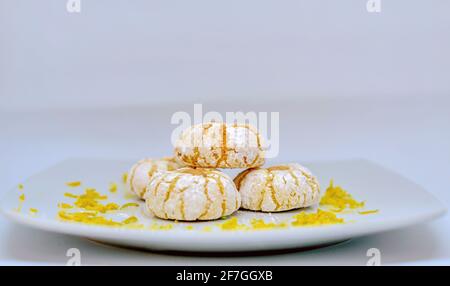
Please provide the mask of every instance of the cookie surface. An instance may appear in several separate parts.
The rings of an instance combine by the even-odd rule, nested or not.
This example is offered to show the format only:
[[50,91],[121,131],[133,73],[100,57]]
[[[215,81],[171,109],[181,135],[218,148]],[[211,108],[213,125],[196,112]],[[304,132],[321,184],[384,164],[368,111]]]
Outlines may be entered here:
[[265,162],[263,149],[260,135],[256,129],[247,124],[236,124],[216,123],[212,122],[192,126],[183,131],[180,137],[175,144],[175,156],[186,165],[191,167],[214,168],[249,168],[261,166]]
[[311,206],[319,202],[320,196],[320,190],[318,181],[311,173],[308,169],[298,164],[293,163],[265,168],[248,169],[240,173],[234,180],[235,183],[241,195],[242,203],[242,208],[256,211],[271,212],[283,211]]
[[143,198],[148,184],[151,178],[156,172],[161,171],[170,171],[175,170],[182,167],[182,165],[171,157],[167,157],[160,159],[153,159],[147,158],[139,161],[133,165],[128,173],[127,178],[126,184],[129,190],[137,195],[141,198]]
[[231,214],[240,208],[241,200],[240,195],[236,188],[232,179],[223,173],[213,169],[195,169],[188,167],[169,172],[159,173],[153,177],[148,186],[145,197],[147,209],[156,216],[160,218],[185,221],[206,220],[218,219]]

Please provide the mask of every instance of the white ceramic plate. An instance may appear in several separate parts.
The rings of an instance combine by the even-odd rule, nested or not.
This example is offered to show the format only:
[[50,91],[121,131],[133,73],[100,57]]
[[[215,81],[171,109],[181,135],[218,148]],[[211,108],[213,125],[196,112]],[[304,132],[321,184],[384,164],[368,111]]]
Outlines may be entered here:
[[[291,227],[279,229],[242,231],[224,231],[217,227],[218,222],[182,223],[173,223],[146,216],[140,208],[134,208],[113,215],[121,220],[131,215],[136,215],[142,224],[149,225],[153,223],[160,225],[171,223],[174,227],[170,230],[124,229],[86,225],[61,221],[57,219],[58,203],[72,201],[64,196],[64,192],[81,193],[84,187],[94,187],[101,193],[108,194],[109,200],[120,204],[136,200],[126,192],[121,181],[122,174],[127,171],[132,162],[92,159],[72,159],[63,162],[47,170],[32,177],[23,183],[24,189],[17,188],[8,192],[1,202],[0,209],[9,218],[18,223],[39,229],[83,237],[102,242],[124,246],[167,251],[197,251],[220,252],[276,250],[317,246],[341,241],[352,238],[404,227],[433,219],[445,213],[445,207],[435,198],[420,187],[396,174],[370,162],[362,160],[341,161],[306,164],[317,176],[324,191],[331,178],[337,184],[349,191],[356,199],[366,201],[366,209],[379,209],[378,213],[369,215],[351,214],[338,214],[347,221],[343,224],[310,227]],[[240,221],[244,222],[256,217],[275,222],[289,219],[300,210],[287,212],[270,214],[240,211],[236,215]],[[84,186],[77,188],[68,188],[65,182],[81,180]],[[109,193],[108,187],[111,182],[117,182],[119,187],[116,194]],[[19,196],[25,193],[25,201],[21,204],[19,213]],[[38,210],[37,214],[29,213],[30,207]],[[211,231],[204,231],[205,226],[211,227]],[[187,229],[186,225],[192,225],[194,229]]]

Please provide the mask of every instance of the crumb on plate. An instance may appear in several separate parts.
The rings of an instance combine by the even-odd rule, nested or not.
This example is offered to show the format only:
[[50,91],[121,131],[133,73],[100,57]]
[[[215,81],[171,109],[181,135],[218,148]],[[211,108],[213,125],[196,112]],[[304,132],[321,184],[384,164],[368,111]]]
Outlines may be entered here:
[[65,184],[69,187],[77,187],[81,185],[81,181],[71,181],[73,182],[68,182]]

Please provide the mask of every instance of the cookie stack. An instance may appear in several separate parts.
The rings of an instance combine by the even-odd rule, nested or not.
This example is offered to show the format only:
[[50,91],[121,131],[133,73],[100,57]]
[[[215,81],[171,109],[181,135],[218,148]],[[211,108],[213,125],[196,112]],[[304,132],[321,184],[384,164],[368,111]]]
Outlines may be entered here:
[[[265,161],[265,157],[260,135],[256,129],[246,124],[236,124],[216,123],[212,122],[193,126],[183,131],[175,146],[175,158],[165,158],[156,160],[146,159],[137,162],[131,169],[128,175],[127,184],[130,190],[145,200],[148,210],[159,218],[185,221],[206,220],[218,219],[232,214],[240,208],[256,211],[269,212],[282,211],[311,206],[319,201],[320,196],[319,185],[317,180],[310,171],[298,164],[290,164],[261,168]],[[216,169],[220,168],[242,168],[246,169],[233,180],[226,174]]]

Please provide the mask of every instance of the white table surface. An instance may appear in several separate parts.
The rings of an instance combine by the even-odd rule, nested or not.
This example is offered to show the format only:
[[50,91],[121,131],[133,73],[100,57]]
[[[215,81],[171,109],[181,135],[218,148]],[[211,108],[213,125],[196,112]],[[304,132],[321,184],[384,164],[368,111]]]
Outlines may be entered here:
[[[204,109],[208,111],[279,111],[281,124],[281,151],[277,160],[291,160],[295,158],[301,161],[359,158],[372,160],[394,170],[424,187],[440,199],[448,206],[450,202],[450,98],[424,96],[420,97],[348,98],[316,98],[300,99],[296,101],[252,104],[206,103]],[[31,229],[8,222],[5,218],[0,217],[0,265],[43,265],[50,264],[63,265],[67,262],[66,251],[70,248],[81,249],[81,264],[120,265],[124,264],[141,265],[356,265],[364,265],[368,259],[365,252],[370,248],[378,248],[381,252],[381,263],[399,265],[450,265],[450,219],[448,215],[432,222],[372,236],[352,240],[342,244],[320,249],[267,255],[230,257],[173,255],[137,251],[106,246],[83,239]],[[170,124],[170,118],[174,111],[183,110],[192,113],[193,105],[187,104],[140,107],[124,107],[120,109],[64,110],[6,113],[0,113],[0,137],[0,194],[11,189],[31,175],[69,157],[94,157],[138,159],[147,156],[159,156],[171,153],[170,134],[175,126]]]

